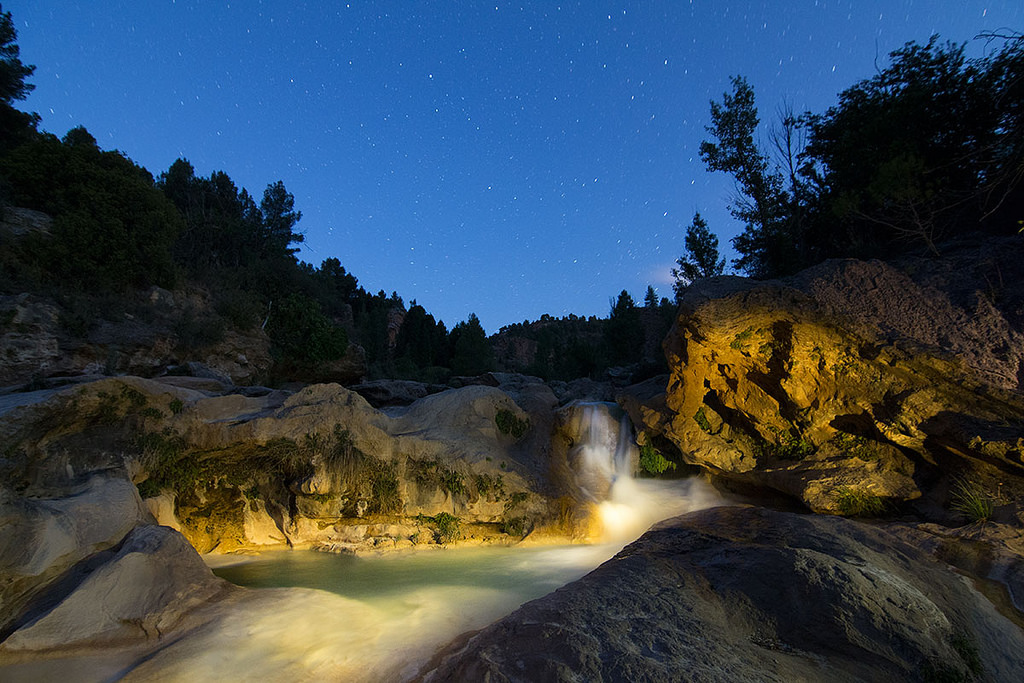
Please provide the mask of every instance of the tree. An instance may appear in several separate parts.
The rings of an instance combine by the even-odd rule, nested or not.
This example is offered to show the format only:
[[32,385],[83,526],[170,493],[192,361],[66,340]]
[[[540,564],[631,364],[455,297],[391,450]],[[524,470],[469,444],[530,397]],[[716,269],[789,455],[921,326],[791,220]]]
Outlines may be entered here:
[[0,172],[8,181],[12,198],[18,205],[48,213],[54,218],[53,239],[46,249],[35,255],[53,283],[83,291],[112,291],[152,285],[173,286],[176,274],[170,252],[181,226],[181,218],[175,208],[155,186],[151,175],[119,152],[101,150],[93,137],[81,126],[68,132],[62,141],[49,134],[41,135],[9,152],[0,163]]
[[820,115],[806,116],[810,132],[804,158],[818,168],[825,190],[823,219],[812,239],[823,243],[823,234],[840,235],[843,239],[829,255],[870,256],[899,253],[910,247],[922,247],[937,255],[939,241],[968,228],[974,230],[985,216],[1010,207],[999,222],[1012,225],[1013,213],[1020,209],[1020,181],[1024,173],[1024,121],[1021,97],[1024,92],[1024,43],[1010,39],[1003,49],[983,59],[969,60],[964,55],[965,46],[939,42],[935,35],[924,45],[909,43],[891,53],[888,67],[842,91],[837,104]]
[[731,242],[740,256],[735,262],[736,267],[754,276],[766,276],[778,269],[784,259],[787,237],[781,229],[783,200],[781,176],[776,172],[770,172],[768,158],[762,154],[754,140],[759,121],[754,98],[754,88],[739,75],[732,78],[733,93],[724,93],[721,102],[711,101],[711,125],[705,128],[715,137],[715,141],[704,140],[700,144],[700,158],[708,167],[708,171],[721,171],[731,174],[736,181],[738,196],[729,208],[732,215],[744,224],[743,232]]
[[10,149],[20,143],[28,140],[35,131],[40,119],[39,114],[22,112],[14,108],[14,102],[25,99],[35,86],[25,80],[34,73],[35,65],[25,65],[20,58],[20,49],[16,42],[17,34],[10,12],[3,12],[0,5],[0,152]]
[[303,214],[294,210],[294,196],[286,190],[283,182],[279,180],[274,183],[267,185],[260,206],[262,217],[262,229],[259,236],[260,242],[259,247],[261,252],[277,255],[284,254],[292,255],[298,250],[289,246],[293,243],[302,243],[305,236],[293,232],[293,228]]
[[623,289],[613,302],[605,330],[605,343],[608,350],[607,355],[609,364],[613,366],[624,366],[639,362],[643,356],[645,336],[639,309],[629,292]]
[[735,261],[736,267],[755,277],[765,277],[793,269],[791,264],[795,239],[786,229],[784,208],[787,203],[781,175],[771,170],[768,158],[760,151],[753,138],[759,122],[753,89],[743,77],[732,78],[733,94],[724,93],[722,103],[711,101],[711,125],[705,128],[714,137],[714,141],[703,141],[700,146],[700,156],[710,171],[720,171],[732,174],[737,184],[738,196],[730,207],[731,214],[745,224],[744,232],[732,240],[741,257]]
[[344,329],[334,325],[322,312],[320,303],[300,294],[290,294],[271,309],[266,330],[281,361],[315,364],[336,360],[345,354],[348,342]]
[[482,374],[493,370],[495,361],[493,351],[477,316],[471,313],[467,321],[458,323],[453,329],[450,336],[453,345],[452,370],[455,374],[469,376]]
[[657,309],[659,305],[659,300],[656,292],[652,285],[648,285],[644,299],[644,307],[647,309]]
[[726,259],[719,258],[718,239],[709,229],[699,212],[696,212],[691,224],[687,229],[685,237],[685,253],[677,259],[678,268],[672,268],[672,274],[675,280],[673,287],[678,302],[685,288],[698,280],[712,277],[723,274]]

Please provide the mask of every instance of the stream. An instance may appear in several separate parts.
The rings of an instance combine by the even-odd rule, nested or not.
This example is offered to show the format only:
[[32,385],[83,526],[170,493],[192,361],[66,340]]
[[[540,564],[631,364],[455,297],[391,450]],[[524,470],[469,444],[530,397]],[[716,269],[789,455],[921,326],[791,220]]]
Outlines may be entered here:
[[[607,542],[595,545],[453,548],[361,558],[308,551],[284,551],[265,554],[252,561],[216,568],[217,575],[246,587],[315,589],[315,593],[303,591],[298,602],[287,601],[261,615],[249,613],[244,624],[221,623],[217,635],[191,657],[197,676],[237,680],[245,672],[263,678],[293,679],[307,676],[343,680],[405,680],[415,675],[438,649],[465,632],[479,629],[515,610],[521,604],[544,595],[588,573],[641,534],[655,521],[725,502],[701,480],[647,481],[620,480],[613,487],[610,498],[599,506],[608,536]],[[174,678],[188,679],[188,668],[175,667]],[[245,638],[229,636],[234,630]],[[216,650],[217,657],[204,656]]]

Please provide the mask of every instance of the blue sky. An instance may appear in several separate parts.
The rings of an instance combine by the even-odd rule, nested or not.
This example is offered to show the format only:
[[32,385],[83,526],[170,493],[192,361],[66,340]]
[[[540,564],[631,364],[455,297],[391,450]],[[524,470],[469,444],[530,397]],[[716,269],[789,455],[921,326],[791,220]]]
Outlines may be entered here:
[[[620,2],[315,2],[164,0],[93,2],[22,0],[2,4],[14,17],[24,62],[37,65],[34,91],[22,107],[42,114],[42,128],[59,135],[84,124],[104,148],[120,150],[158,176],[178,157],[188,158],[202,176],[221,169],[258,198],[267,184],[282,179],[304,215],[298,227],[307,236],[300,257],[315,264],[334,256],[369,290],[395,291],[452,325],[475,311],[489,333],[506,324],[549,314],[606,315],[610,299],[624,288],[640,299],[649,283],[670,297],[670,267],[682,251],[682,234],[698,209],[732,256],[727,241],[741,229],[727,212],[732,180],[705,171],[697,153],[708,119],[708,102],[729,89],[729,76],[741,73],[754,86],[764,124],[772,123],[780,106],[823,112],[841,90],[871,73],[890,51],[910,40],[925,42],[933,32],[958,43],[997,27],[1024,28],[1022,3],[960,1]],[[985,45],[975,40],[969,52],[980,55]]]

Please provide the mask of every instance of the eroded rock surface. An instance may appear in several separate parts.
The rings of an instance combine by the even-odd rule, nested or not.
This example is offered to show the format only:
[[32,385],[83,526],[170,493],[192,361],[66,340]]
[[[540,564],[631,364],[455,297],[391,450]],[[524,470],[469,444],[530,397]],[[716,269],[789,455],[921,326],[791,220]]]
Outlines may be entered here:
[[993,490],[1001,481],[1011,498],[1021,496],[1024,471],[1024,396],[1020,391],[1023,345],[1024,286],[1003,279],[996,308],[984,276],[1015,272],[1024,256],[1020,240],[988,246],[991,263],[972,251],[970,259],[919,260],[893,265],[880,262],[830,261],[786,280],[757,282],[727,276],[696,284],[686,292],[675,328],[664,343],[671,371],[664,396],[625,404],[653,437],[664,437],[680,451],[686,461],[738,482],[777,490],[798,499],[815,511],[844,512],[844,499],[871,497],[890,504],[921,499],[929,514],[939,514],[949,478],[972,477]]
[[[298,392],[271,391],[212,395],[169,378],[167,382],[128,377],[100,381],[60,393],[41,403],[12,410],[0,424],[0,434],[11,457],[5,464],[14,500],[66,493],[73,480],[98,469],[120,474],[122,486],[138,485],[156,521],[180,530],[200,552],[303,546],[342,551],[382,550],[438,542],[448,544],[462,540],[516,542],[526,534],[551,525],[559,512],[551,507],[557,492],[547,476],[554,397],[543,383],[504,377],[507,392],[497,387],[476,385],[426,396],[394,416],[375,410],[359,394],[337,385],[312,385]],[[124,534],[136,522],[126,517]]]
[[706,510],[663,522],[586,577],[534,602],[449,649],[421,679],[427,681],[742,681],[984,680],[1010,681],[1024,678],[1024,630],[998,612],[962,575],[881,529],[843,519],[736,507]]

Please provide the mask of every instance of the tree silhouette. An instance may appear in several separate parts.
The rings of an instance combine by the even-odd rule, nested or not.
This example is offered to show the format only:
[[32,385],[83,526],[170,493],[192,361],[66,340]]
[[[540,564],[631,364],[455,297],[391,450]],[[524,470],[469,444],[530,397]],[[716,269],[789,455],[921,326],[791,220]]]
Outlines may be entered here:
[[25,80],[34,73],[35,65],[25,65],[20,58],[20,49],[16,42],[17,34],[10,12],[3,12],[0,5],[0,152],[13,148],[19,143],[27,141],[35,131],[40,119],[38,114],[19,111],[13,105],[15,101],[23,100],[36,87]]
[[719,257],[718,238],[709,229],[699,212],[696,212],[691,224],[687,229],[685,237],[685,253],[675,261],[679,267],[672,269],[672,274],[675,279],[674,286],[675,297],[678,301],[686,287],[698,280],[721,275],[725,266],[725,259]]

